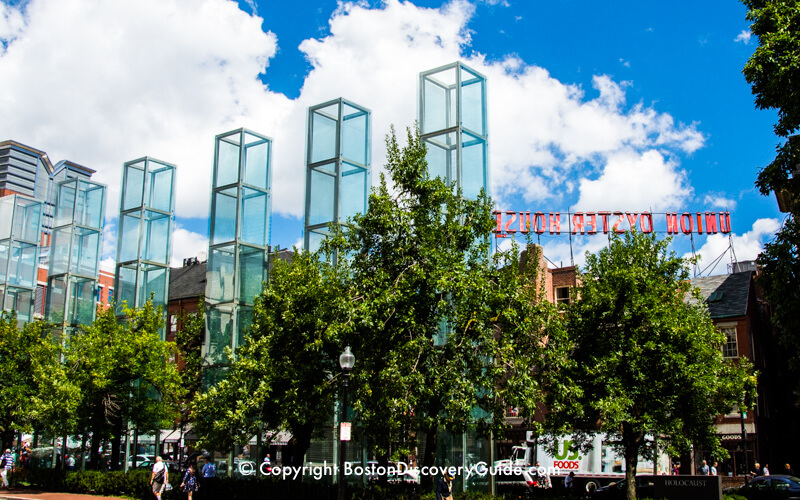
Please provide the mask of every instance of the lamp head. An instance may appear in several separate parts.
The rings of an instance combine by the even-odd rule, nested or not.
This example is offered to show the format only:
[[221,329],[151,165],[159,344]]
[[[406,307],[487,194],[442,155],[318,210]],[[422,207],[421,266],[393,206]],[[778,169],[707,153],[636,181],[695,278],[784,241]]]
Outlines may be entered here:
[[349,346],[347,346],[344,351],[339,357],[339,363],[342,370],[348,372],[352,369],[355,363],[355,357],[352,353]]

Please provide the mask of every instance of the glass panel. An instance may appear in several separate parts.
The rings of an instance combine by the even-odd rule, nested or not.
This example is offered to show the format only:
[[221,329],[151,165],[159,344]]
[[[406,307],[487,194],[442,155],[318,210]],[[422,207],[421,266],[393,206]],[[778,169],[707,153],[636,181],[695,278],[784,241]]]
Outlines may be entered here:
[[312,170],[310,182],[310,196],[309,225],[313,225],[330,222],[334,221],[334,205],[335,183],[335,177],[316,170]]
[[[34,288],[35,287],[38,261],[37,256],[37,246],[33,244],[20,242],[14,242],[11,249],[11,255],[9,265],[8,280],[8,284]],[[7,255],[1,248],[2,255]]]
[[51,246],[50,265],[49,275],[68,273],[69,269],[69,255],[72,237],[72,228],[70,226],[63,229],[53,231],[53,241]]
[[94,277],[98,275],[99,247],[101,240],[99,231],[79,228],[75,228],[73,235],[73,243],[71,269],[73,273],[79,274],[90,277]]
[[361,110],[345,104],[344,109],[342,136],[342,158],[365,165],[369,162],[367,158],[368,150],[368,114]]
[[138,306],[141,307],[151,298],[151,294],[153,294],[153,307],[162,306],[166,312],[167,275],[167,269],[162,267],[151,266],[142,270],[140,278],[141,280],[140,287],[139,302]]
[[125,169],[122,199],[123,200],[121,208],[122,211],[142,206],[144,183],[144,162],[138,162],[132,165],[126,165]]
[[456,155],[457,142],[455,132],[441,135],[428,138],[424,140],[425,145],[427,149],[426,158],[428,165],[428,173],[430,178],[434,178],[438,177],[448,184],[456,181],[456,174],[455,169],[457,156]]
[[117,262],[125,262],[135,260],[138,258],[140,238],[139,235],[140,217],[140,212],[120,216],[120,220],[118,253]]
[[72,223],[73,221],[73,212],[75,203],[76,181],[71,181],[58,186],[58,194],[54,226],[59,226]]
[[217,301],[232,301],[234,297],[234,246],[227,246],[225,247],[211,249],[208,263],[206,296],[208,300]]
[[340,191],[339,195],[340,205],[340,221],[343,222],[357,213],[364,213],[366,208],[367,170],[343,162],[342,169],[342,178],[340,184]]
[[461,178],[462,192],[463,196],[468,199],[476,199],[481,189],[486,189],[486,171],[485,142],[469,134],[464,133],[462,136],[462,174]]
[[263,189],[268,189],[269,159],[269,142],[266,140],[251,134],[245,134],[245,139],[246,143],[245,150],[245,162],[244,183]]
[[239,300],[242,303],[252,304],[256,296],[261,293],[263,287],[263,283],[267,278],[267,256],[265,250],[244,246],[240,246],[239,275],[240,279]]
[[207,364],[212,364],[227,363],[228,360],[225,354],[225,348],[231,346],[233,330],[233,316],[231,310],[227,308],[212,307],[208,309],[207,319],[208,341],[205,347],[204,359]]
[[16,238],[38,244],[40,240],[41,220],[43,205],[39,202],[35,202],[19,198],[15,213],[13,234]]
[[256,190],[248,188],[242,188],[242,209],[241,218],[242,222],[241,233],[241,241],[259,245],[267,245],[269,236],[268,227],[269,222],[268,207],[269,197],[266,192]]
[[136,284],[137,264],[127,266],[119,266],[117,270],[117,278],[115,284],[115,296],[117,313],[121,314],[123,303],[129,308],[134,308],[136,305]]
[[84,182],[80,182],[77,200],[77,204],[75,218],[76,223],[96,228],[102,228],[103,220],[103,199],[105,187]]
[[[148,203],[149,207],[166,212],[171,212],[173,209],[172,197],[173,199],[173,184],[174,168],[170,166],[152,171],[150,175],[150,179],[149,198]],[[152,165],[157,167],[162,164],[153,162]]]
[[48,281],[48,286],[46,294],[46,315],[49,322],[60,324],[63,322],[66,303],[66,283],[64,278],[50,278]]
[[14,212],[14,196],[7,196],[0,199],[0,239],[6,239],[11,237],[12,227],[12,223]]
[[462,90],[461,95],[461,120],[463,126],[481,135],[485,135],[485,104],[483,101],[483,92],[484,80],[467,69],[462,68],[461,79]]
[[236,144],[229,142],[230,138],[218,140],[218,154],[215,175],[215,187],[236,183],[239,175],[239,163],[240,149],[238,145],[238,139],[239,133],[232,137],[236,140]]
[[237,205],[236,194],[237,188],[232,188],[223,191],[219,191],[214,194],[214,203],[212,209],[212,244],[226,242],[235,240],[236,236],[236,217]]
[[426,77],[423,83],[423,113],[422,120],[423,134],[447,128],[447,89],[435,83]]
[[33,291],[31,290],[8,287],[5,291],[3,308],[7,311],[15,311],[17,315],[17,320],[20,325],[30,322],[32,319],[33,295]]
[[338,105],[333,105],[319,110],[312,111],[311,116],[310,163],[314,163],[336,157],[336,146],[338,114]]
[[9,261],[10,240],[4,240],[0,242],[0,283],[5,283],[7,279],[7,273]]
[[241,306],[238,311],[237,326],[237,346],[244,345],[247,332],[248,329],[252,323],[253,317],[253,307]]
[[327,232],[318,230],[316,231],[310,231],[308,234],[308,248],[309,252],[316,252],[320,247],[322,242],[327,235]]
[[156,212],[145,211],[145,226],[143,231],[142,252],[142,259],[163,264],[168,264],[168,247],[170,232],[170,216]]
[[71,314],[67,319],[70,324],[77,325],[90,325],[94,319],[95,306],[95,281],[86,279],[76,279],[71,282],[70,305]]

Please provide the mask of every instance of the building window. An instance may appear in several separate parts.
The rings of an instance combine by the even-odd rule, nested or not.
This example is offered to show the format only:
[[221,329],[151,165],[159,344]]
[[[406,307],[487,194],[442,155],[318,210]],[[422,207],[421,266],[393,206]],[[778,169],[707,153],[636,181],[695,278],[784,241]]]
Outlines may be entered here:
[[566,286],[567,287],[557,287],[555,290],[555,299],[557,305],[566,305],[570,304],[570,287]]
[[738,358],[737,332],[736,327],[724,327],[720,329],[725,335],[725,342],[723,345],[723,357],[728,358]]

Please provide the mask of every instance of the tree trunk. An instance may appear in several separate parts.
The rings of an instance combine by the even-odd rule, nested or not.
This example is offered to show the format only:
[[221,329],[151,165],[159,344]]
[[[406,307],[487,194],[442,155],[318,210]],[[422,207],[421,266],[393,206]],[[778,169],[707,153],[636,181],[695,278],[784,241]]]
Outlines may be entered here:
[[111,458],[111,470],[119,470],[121,447],[121,442],[123,430],[123,422],[121,416],[115,416],[113,419],[113,428]]
[[290,465],[302,467],[304,463],[304,458],[309,448],[314,427],[310,424],[306,423],[307,424],[298,424],[290,427],[295,442],[292,448],[292,453]]
[[14,439],[14,434],[15,434],[13,430],[9,429],[2,432],[2,449],[0,452],[2,452],[6,449],[10,449],[12,447]]
[[[425,430],[425,448],[423,456],[422,466],[429,468],[433,466],[435,461],[438,433],[438,428],[434,426],[433,427]],[[434,479],[433,475],[427,474],[421,476],[421,481],[422,491],[428,491],[432,488]]]
[[644,438],[644,433],[635,431],[632,428],[629,424],[623,424],[622,429],[622,439],[624,447],[624,451],[626,466],[626,500],[636,500],[636,479],[639,451]]

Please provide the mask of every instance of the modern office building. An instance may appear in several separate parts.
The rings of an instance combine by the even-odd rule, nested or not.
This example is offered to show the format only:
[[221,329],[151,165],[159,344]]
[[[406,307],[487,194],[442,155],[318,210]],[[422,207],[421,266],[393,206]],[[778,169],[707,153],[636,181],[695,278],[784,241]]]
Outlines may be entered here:
[[371,185],[371,114],[369,110],[342,98],[338,98],[309,108],[307,137],[304,248],[315,252],[333,224],[345,224],[354,214],[366,212],[369,189]]
[[89,324],[94,320],[96,311],[96,291],[98,287],[99,263],[104,223],[106,187],[93,181],[75,178],[62,181],[56,186],[56,201],[51,254],[46,295],[46,318],[57,326],[63,335],[68,335],[75,329]]
[[121,193],[115,280],[116,304],[120,313],[124,304],[130,308],[141,308],[152,297],[153,307],[162,307],[165,315],[168,303],[172,231],[174,211],[175,166],[149,157],[145,157],[123,164],[123,184]]
[[244,341],[244,335],[251,321],[254,299],[261,291],[263,282],[267,280],[270,231],[271,199],[271,171],[272,139],[246,129],[239,129],[216,136],[211,198],[210,235],[205,298],[207,309],[206,319],[207,325],[202,353],[208,381],[212,381],[228,361],[224,351],[227,346],[233,350]]

